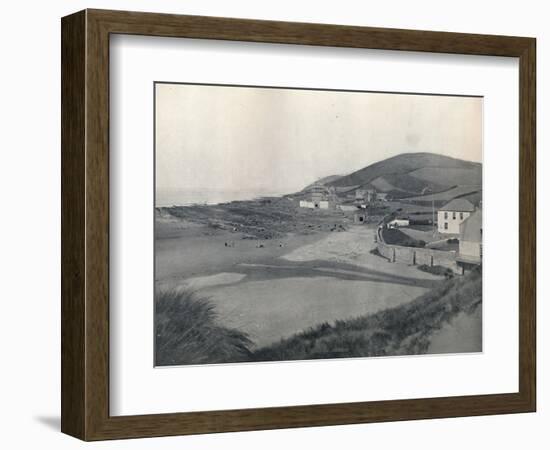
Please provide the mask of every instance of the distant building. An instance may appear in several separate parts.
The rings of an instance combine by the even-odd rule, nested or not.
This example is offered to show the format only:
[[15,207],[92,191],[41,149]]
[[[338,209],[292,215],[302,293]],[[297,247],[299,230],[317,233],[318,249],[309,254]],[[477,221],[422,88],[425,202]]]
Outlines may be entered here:
[[368,203],[372,203],[376,202],[377,198],[377,193],[375,189],[367,189],[365,193],[365,199]]
[[376,194],[377,200],[382,201],[388,201],[388,193],[385,193],[379,192]]
[[335,207],[335,190],[320,184],[315,184],[308,190],[307,194],[309,194],[311,200],[306,199],[299,202],[300,207],[308,208],[313,209],[317,208],[322,209],[329,209]]
[[463,198],[457,198],[452,200],[438,210],[438,232],[445,234],[453,234],[458,235],[460,232],[460,224],[463,222],[474,212],[475,208],[471,202]]
[[362,223],[366,223],[367,219],[367,214],[364,212],[359,212],[354,214],[354,222],[357,223],[361,224]]
[[473,264],[480,264],[482,257],[482,209],[478,209],[460,224],[459,250],[458,257],[460,261]]
[[305,200],[301,200],[300,199],[299,206],[303,208],[307,208],[314,209],[315,207],[314,203],[310,201]]
[[407,219],[395,219],[387,223],[387,227],[389,228],[393,228],[406,227],[410,225],[410,221]]
[[358,210],[358,207],[354,205],[338,205],[338,208],[344,212],[354,212]]

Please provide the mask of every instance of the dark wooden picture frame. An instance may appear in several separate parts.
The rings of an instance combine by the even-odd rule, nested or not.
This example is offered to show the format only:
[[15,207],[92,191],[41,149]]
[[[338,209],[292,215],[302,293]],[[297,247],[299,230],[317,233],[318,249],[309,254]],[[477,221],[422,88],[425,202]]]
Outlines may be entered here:
[[[98,10],[87,10],[62,18],[62,349],[62,432],[86,440],[129,438],[298,427],[527,412],[536,410],[536,136],[535,109],[536,39],[530,38],[343,26]],[[109,416],[109,38],[110,34],[123,34],[375,49],[515,57],[519,58],[519,125],[520,197],[519,319],[519,391],[515,393],[266,408],[131,416]]]

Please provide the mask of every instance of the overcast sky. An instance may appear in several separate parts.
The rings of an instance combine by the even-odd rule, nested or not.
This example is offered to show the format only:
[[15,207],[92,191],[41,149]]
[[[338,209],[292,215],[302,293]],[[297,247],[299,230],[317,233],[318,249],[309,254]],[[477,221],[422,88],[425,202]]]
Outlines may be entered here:
[[482,102],[481,98],[303,90],[161,84],[156,84],[156,190],[207,190],[282,193],[294,192],[321,177],[334,174],[347,174],[380,160],[405,152],[432,152],[477,162],[482,160]]

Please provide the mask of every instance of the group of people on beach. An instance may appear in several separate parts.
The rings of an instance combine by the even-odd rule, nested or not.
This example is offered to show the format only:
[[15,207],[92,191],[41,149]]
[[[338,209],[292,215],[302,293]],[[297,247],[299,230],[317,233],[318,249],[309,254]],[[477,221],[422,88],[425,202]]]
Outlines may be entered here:
[[[234,248],[235,246],[235,242],[233,241],[226,242],[224,244],[225,247]],[[259,242],[256,243],[256,248],[263,248],[265,247],[263,243]],[[279,245],[280,248],[284,247],[284,246],[283,242],[280,242]]]

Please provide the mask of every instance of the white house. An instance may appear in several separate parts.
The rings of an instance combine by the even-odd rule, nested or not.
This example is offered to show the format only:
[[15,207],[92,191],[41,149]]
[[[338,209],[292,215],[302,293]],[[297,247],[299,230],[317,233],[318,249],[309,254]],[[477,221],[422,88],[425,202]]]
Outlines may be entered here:
[[471,202],[463,198],[457,198],[452,200],[441,208],[438,212],[438,232],[445,234],[453,234],[458,235],[460,232],[460,224],[463,222],[474,212],[475,208]]
[[477,209],[463,222],[460,225],[459,251],[458,258],[464,262],[476,264],[480,264],[482,256],[482,209]]
[[317,208],[322,209],[330,209],[335,207],[336,203],[335,199],[336,199],[335,188],[328,188],[325,186],[320,184],[316,184],[307,190],[311,200],[302,200],[298,203],[300,207],[313,209]]
[[410,225],[410,221],[407,219],[395,219],[389,222],[388,221],[387,227],[389,228],[393,228],[406,227]]

